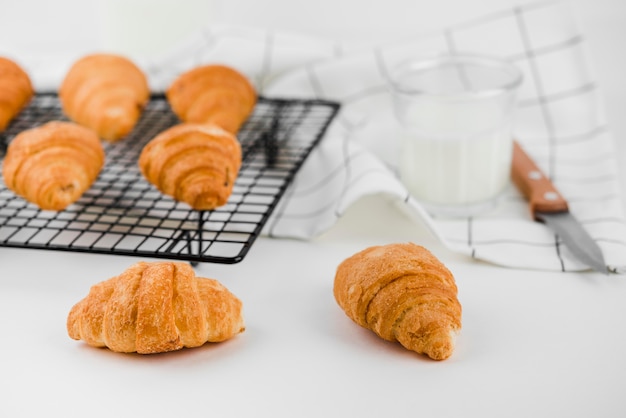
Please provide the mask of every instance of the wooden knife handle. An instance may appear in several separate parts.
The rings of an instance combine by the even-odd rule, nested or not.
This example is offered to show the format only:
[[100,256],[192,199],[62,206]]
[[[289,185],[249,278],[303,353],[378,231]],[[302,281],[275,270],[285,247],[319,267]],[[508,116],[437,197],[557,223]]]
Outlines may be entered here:
[[534,218],[536,212],[550,213],[567,212],[568,208],[567,202],[550,181],[526,153],[517,141],[514,141],[513,149],[512,170],[511,174],[513,182],[529,201],[529,205],[531,212]]

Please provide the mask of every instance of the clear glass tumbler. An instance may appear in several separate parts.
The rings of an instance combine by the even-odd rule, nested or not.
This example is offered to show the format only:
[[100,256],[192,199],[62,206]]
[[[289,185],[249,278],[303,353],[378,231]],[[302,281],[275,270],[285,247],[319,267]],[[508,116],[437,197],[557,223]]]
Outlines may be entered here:
[[403,143],[400,165],[401,178],[411,193],[431,214],[454,217],[475,215],[493,206],[509,182],[512,153],[512,125],[517,91],[522,81],[522,74],[512,63],[496,58],[474,55],[461,54],[439,56],[411,60],[397,67],[391,77],[391,87],[395,114],[402,127]]

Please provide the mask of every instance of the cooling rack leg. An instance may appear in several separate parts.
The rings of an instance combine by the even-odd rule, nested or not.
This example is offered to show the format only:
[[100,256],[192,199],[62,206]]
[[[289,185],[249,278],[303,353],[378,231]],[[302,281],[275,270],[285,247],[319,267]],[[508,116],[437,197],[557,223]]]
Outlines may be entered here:
[[[203,251],[203,234],[205,218],[207,211],[199,211],[198,214],[197,235],[198,239],[197,256],[199,260],[202,257]],[[188,237],[189,242],[188,243],[188,248],[190,253],[192,253],[193,249],[190,237]],[[191,266],[195,266],[199,263],[196,261],[191,261]]]
[[271,129],[267,131],[263,134],[262,139],[264,147],[265,155],[268,166],[273,167],[276,163],[278,151],[278,137],[280,130],[280,115],[282,111],[282,105],[277,106],[276,115],[272,121]]

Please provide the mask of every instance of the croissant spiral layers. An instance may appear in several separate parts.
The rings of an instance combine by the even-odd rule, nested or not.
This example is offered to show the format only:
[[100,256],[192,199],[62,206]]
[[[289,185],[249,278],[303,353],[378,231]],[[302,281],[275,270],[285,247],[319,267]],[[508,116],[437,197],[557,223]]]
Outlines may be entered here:
[[45,210],[61,211],[75,201],[90,187],[97,177],[104,164],[105,154],[100,140],[93,131],[70,122],[61,122],[53,121],[38,127],[23,131],[14,138],[8,147],[3,166],[4,182],[9,189]]
[[157,262],[153,263],[139,262],[117,276],[92,286],[88,295],[71,309],[67,319],[67,329],[70,337],[96,347],[106,347],[117,352],[136,352],[142,354],[166,352],[188,347],[197,347],[209,342],[220,342],[231,338],[244,330],[241,301],[216,280],[197,277],[189,264],[177,262]]
[[230,196],[241,165],[241,146],[234,135],[214,125],[179,124],[162,132],[150,141],[142,150],[139,160],[139,166],[143,176],[163,193],[188,204],[195,210],[210,210],[225,204]]
[[457,299],[457,289],[453,275],[436,257],[423,247],[410,243],[370,247],[346,259],[338,266],[334,284],[334,295],[337,302],[349,317],[358,324],[372,331],[385,340],[400,342],[405,348],[427,355],[433,359],[440,360],[448,358],[454,350],[454,336],[461,328],[461,306]]
[[233,68],[221,65],[205,65],[188,71],[179,76],[166,91],[166,96],[174,112],[183,122],[202,123],[213,123],[232,133],[236,134],[252,111],[257,99],[256,91],[247,78]]
[[121,139],[131,132],[138,121],[145,105],[150,96],[149,86],[145,74],[132,62],[125,57],[109,54],[95,54],[83,57],[72,65],[61,85],[59,92],[59,97],[65,114],[75,122],[92,129],[102,138],[108,141],[116,141]]
[[18,64],[11,60],[6,58],[0,57],[0,132],[4,131],[10,122],[28,103],[33,96],[34,92],[29,76]]

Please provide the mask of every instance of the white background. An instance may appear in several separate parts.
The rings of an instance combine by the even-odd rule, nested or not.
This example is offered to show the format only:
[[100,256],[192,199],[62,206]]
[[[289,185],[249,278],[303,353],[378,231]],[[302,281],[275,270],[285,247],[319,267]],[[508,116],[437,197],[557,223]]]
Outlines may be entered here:
[[[156,356],[123,355],[87,347],[66,337],[65,320],[71,306],[86,294],[91,284],[120,273],[137,258],[7,249],[0,249],[0,417],[37,416],[295,416],[546,417],[626,417],[625,378],[626,372],[626,283],[623,276],[606,277],[592,273],[544,273],[493,267],[450,253],[424,231],[379,199],[369,198],[355,204],[331,231],[309,242],[260,238],[242,263],[235,265],[198,265],[199,275],[217,278],[244,301],[247,331],[230,342]],[[332,299],[332,282],[338,262],[369,245],[413,240],[431,249],[455,274],[464,311],[463,328],[454,357],[444,362],[433,362],[381,340],[350,322]],[[508,0],[350,1],[230,0],[216,6],[216,20],[304,32],[321,36],[371,42],[429,30],[514,3]],[[95,0],[0,0],[0,54],[49,54],[88,51],[102,44]],[[590,57],[606,101],[609,121],[615,136],[620,162],[626,165],[626,54],[622,46],[626,36],[626,3],[621,0],[573,0],[582,31],[589,40]]]

